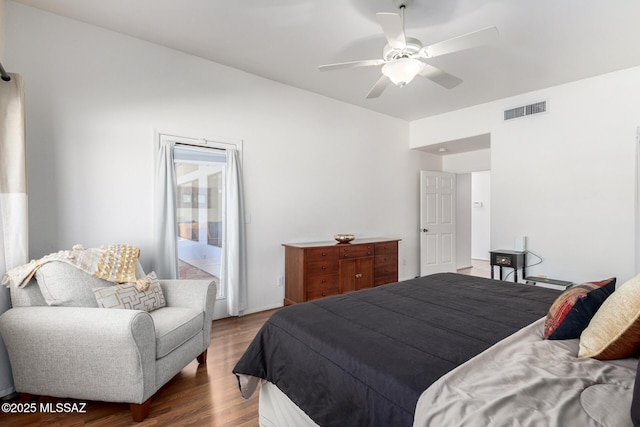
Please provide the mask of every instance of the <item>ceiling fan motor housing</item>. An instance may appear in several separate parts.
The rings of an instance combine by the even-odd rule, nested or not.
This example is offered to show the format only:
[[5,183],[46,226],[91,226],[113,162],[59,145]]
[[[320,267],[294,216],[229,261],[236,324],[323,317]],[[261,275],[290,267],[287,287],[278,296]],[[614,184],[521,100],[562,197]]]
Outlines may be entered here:
[[419,53],[423,46],[420,40],[414,38],[406,37],[406,44],[405,48],[401,50],[392,48],[388,43],[383,49],[383,58],[387,61],[399,58],[406,57],[418,57]]
[[406,8],[410,3],[411,5],[412,0],[393,0],[393,1],[397,8]]

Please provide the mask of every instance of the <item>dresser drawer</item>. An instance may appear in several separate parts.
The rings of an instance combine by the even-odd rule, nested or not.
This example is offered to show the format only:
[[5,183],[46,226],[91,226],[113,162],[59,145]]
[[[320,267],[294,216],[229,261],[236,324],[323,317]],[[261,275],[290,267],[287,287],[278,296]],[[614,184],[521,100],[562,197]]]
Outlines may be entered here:
[[398,244],[397,240],[392,242],[376,243],[375,246],[375,253],[376,255],[385,254],[397,254],[398,248]]
[[378,265],[376,262],[375,269],[375,277],[382,276],[386,276],[395,275],[397,276],[398,271],[397,264],[384,264]]
[[378,286],[390,283],[394,283],[398,281],[397,274],[389,274],[391,275],[377,276],[376,275],[374,282],[374,286]]
[[374,255],[374,244],[363,244],[355,245],[347,244],[339,247],[340,259],[350,258],[363,257],[367,256]]
[[338,295],[340,292],[339,286],[334,288],[325,289],[310,291],[307,292],[307,301],[308,301],[334,295]]
[[376,254],[375,259],[376,268],[379,265],[393,265],[397,267],[398,262],[398,258],[397,254]]
[[339,264],[337,259],[335,260],[330,260],[310,262],[306,262],[306,269],[307,277],[314,275],[323,274],[338,273],[339,269]]
[[330,288],[339,287],[339,274],[337,273],[332,274],[312,275],[307,278],[307,291],[325,290]]
[[328,259],[337,259],[339,255],[339,247],[319,247],[317,248],[311,248],[305,249],[305,260],[310,261],[318,261]]

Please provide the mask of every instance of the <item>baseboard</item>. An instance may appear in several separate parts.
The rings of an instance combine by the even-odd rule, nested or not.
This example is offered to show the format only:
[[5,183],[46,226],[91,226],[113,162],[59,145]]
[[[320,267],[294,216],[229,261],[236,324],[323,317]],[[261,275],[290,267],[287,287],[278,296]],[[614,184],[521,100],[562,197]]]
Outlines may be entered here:
[[[241,314],[242,316],[251,314],[283,307],[284,306],[284,302],[280,304],[275,304],[267,306],[254,308],[247,310]],[[215,306],[214,304],[214,312],[213,321],[230,317],[227,312],[226,308],[225,306],[223,314],[219,313],[216,313]],[[226,305],[226,298],[221,298],[216,301],[223,301]]]
[[243,315],[246,315],[260,312],[272,310],[278,308],[282,308],[284,305],[284,303],[280,304],[277,304],[261,307],[251,309],[244,312]]

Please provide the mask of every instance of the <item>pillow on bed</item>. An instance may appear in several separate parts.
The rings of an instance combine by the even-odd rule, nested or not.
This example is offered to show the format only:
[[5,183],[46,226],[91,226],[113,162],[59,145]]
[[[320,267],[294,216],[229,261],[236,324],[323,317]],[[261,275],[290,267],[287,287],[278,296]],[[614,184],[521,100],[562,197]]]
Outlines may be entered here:
[[640,427],[640,362],[637,368],[636,375],[633,392],[632,402],[631,409],[631,417],[634,427]]
[[603,303],[615,290],[616,278],[612,278],[598,282],[589,282],[576,286],[572,287],[561,294],[551,306],[547,315],[544,328],[544,338],[559,340],[578,338],[582,332],[588,325],[592,318]]
[[640,350],[640,274],[622,285],[604,302],[580,337],[579,357],[589,357],[601,360],[606,360],[624,358],[633,355]]

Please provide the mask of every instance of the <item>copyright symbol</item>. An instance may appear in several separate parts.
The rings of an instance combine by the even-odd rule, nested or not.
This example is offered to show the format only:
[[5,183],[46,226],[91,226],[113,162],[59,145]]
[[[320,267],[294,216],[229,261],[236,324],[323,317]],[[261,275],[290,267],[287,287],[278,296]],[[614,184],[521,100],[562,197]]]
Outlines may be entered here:
[[2,412],[9,412],[11,407],[10,403],[6,402],[4,403],[3,403],[1,408]]

